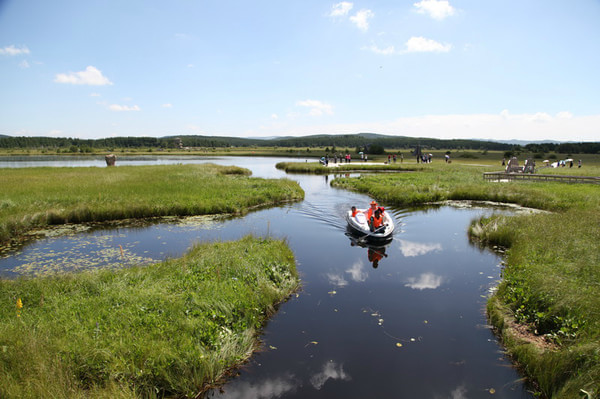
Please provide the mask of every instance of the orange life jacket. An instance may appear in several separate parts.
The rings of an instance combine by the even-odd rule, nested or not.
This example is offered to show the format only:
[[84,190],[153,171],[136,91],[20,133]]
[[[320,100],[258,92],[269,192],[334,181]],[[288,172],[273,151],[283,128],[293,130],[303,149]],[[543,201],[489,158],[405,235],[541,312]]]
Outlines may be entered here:
[[373,226],[375,229],[383,225],[383,217],[380,215],[378,219],[374,214],[372,218],[371,218]]

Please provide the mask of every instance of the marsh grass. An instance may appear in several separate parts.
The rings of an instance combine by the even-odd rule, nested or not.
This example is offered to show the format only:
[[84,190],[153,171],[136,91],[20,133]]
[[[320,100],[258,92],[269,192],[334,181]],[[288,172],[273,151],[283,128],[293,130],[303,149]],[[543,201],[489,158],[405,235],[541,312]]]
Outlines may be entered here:
[[[283,241],[248,236],[238,241],[196,245],[184,257],[149,266],[112,271],[105,270],[42,278],[25,278],[12,281],[0,279],[0,397],[7,398],[137,397],[192,396],[223,378],[229,367],[246,359],[255,348],[255,336],[275,306],[298,288],[298,280],[292,252]],[[20,297],[23,306],[18,315],[15,304]]]
[[0,175],[0,243],[17,238],[30,229],[57,224],[91,222],[162,216],[182,216],[231,213],[242,213],[253,207],[302,199],[304,194],[298,183],[285,179],[275,180],[248,177],[251,172],[238,166],[200,165],[129,166],[109,168],[26,168],[4,169]]
[[320,174],[332,174],[353,172],[362,171],[376,171],[378,172],[393,171],[397,172],[402,171],[412,171],[421,169],[419,166],[415,165],[410,166],[399,163],[387,165],[381,164],[377,165],[373,164],[364,164],[358,161],[354,162],[348,163],[338,163],[338,166],[332,167],[327,167],[322,165],[318,162],[307,162],[303,163],[299,162],[281,162],[276,164],[277,169],[283,170],[287,173]]
[[[399,206],[409,206],[444,200],[478,200],[511,203],[546,210],[552,212],[515,216],[495,216],[473,221],[469,233],[484,244],[501,246],[507,248],[502,282],[488,304],[488,312],[491,322],[499,331],[509,351],[528,376],[535,382],[541,396],[549,398],[579,398],[583,390],[597,396],[600,390],[600,227],[600,185],[524,182],[495,183],[483,181],[481,173],[490,168],[452,164],[430,165],[419,172],[334,179],[332,185],[368,194],[384,204]],[[594,164],[586,169],[587,175],[600,175],[600,168]],[[528,331],[525,335],[516,333],[515,323]],[[555,173],[567,173],[562,167]]]

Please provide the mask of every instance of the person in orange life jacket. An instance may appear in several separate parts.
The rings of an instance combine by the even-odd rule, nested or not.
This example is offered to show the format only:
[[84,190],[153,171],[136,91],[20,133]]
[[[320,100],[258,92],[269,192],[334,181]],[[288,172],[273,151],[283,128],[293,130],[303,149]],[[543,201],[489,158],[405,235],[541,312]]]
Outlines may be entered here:
[[377,208],[372,216],[369,221],[371,232],[376,231],[383,227],[383,217],[380,210],[378,209]]
[[377,202],[373,201],[370,203],[370,207],[367,211],[367,220],[371,220],[371,219],[376,209],[377,211]]
[[384,211],[384,208],[379,206],[378,205],[376,201],[372,201],[370,204],[370,208],[367,211],[367,220],[370,220],[376,210],[380,210],[383,216]]
[[355,217],[358,212],[355,206],[352,206],[351,209],[352,213],[351,214],[352,217]]

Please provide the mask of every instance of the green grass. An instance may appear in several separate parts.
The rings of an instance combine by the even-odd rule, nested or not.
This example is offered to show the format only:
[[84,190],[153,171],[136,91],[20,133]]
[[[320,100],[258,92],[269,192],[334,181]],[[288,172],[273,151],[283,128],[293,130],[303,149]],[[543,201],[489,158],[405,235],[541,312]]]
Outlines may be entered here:
[[57,224],[91,222],[163,216],[184,216],[209,214],[244,213],[250,208],[303,199],[304,193],[297,183],[286,179],[275,180],[248,177],[250,171],[238,167],[212,165],[199,165],[123,166],[107,168],[27,168],[3,169],[0,175],[0,243],[15,239],[33,228]]
[[[380,164],[376,165],[370,164],[366,164],[356,161],[357,162],[345,163],[338,163],[338,166],[334,166],[326,167],[318,162],[307,162],[303,163],[297,162],[280,162],[275,165],[277,169],[283,170],[287,173],[320,174],[331,174],[351,172],[366,171],[380,172],[391,171],[397,172],[402,171],[412,171],[422,169],[418,165],[412,164],[411,165],[398,163],[388,165]],[[333,165],[332,161],[329,165]]]
[[[497,216],[473,221],[470,235],[489,245],[499,245],[507,248],[503,280],[488,305],[490,320],[499,331],[509,351],[526,374],[535,382],[541,396],[548,398],[581,398],[584,391],[598,396],[600,391],[600,186],[551,182],[520,182],[496,183],[483,181],[483,171],[499,170],[497,167],[476,166],[454,162],[450,164],[429,164],[418,172],[364,176],[356,178],[336,178],[331,185],[368,194],[386,205],[409,206],[446,200],[472,200],[505,202],[551,211],[547,213],[505,217]],[[600,176],[600,163],[588,163],[583,169],[572,168],[548,169],[552,173]],[[547,345],[538,345],[518,334],[512,326],[515,322],[527,328],[532,337],[544,338]]]
[[[256,344],[256,334],[276,306],[298,288],[298,281],[293,255],[285,243],[279,240],[246,237],[238,241],[197,245],[181,258],[149,266],[112,271],[105,270],[42,278],[25,278],[17,280],[0,280],[0,398],[92,398],[185,396],[190,397],[221,380],[229,368],[249,357]],[[20,298],[23,306],[20,310],[16,305]]]

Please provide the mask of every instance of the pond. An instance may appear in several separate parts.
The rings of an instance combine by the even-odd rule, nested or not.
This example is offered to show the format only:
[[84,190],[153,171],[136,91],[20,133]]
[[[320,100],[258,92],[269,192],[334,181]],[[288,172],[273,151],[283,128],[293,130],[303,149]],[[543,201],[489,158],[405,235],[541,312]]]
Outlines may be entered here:
[[[207,393],[210,398],[350,398],[378,397],[423,398],[532,398],[520,376],[506,357],[486,322],[485,311],[486,299],[500,277],[502,260],[498,255],[470,244],[466,234],[470,219],[498,210],[481,207],[442,207],[420,210],[385,208],[396,218],[395,238],[384,247],[370,248],[357,245],[347,236],[343,215],[351,206],[366,207],[370,197],[329,187],[330,176],[291,175],[306,191],[305,201],[253,212],[241,218],[193,218],[132,226],[127,224],[96,228],[36,240],[0,259],[0,273],[5,276],[49,270],[83,268],[156,261],[179,256],[195,242],[237,239],[249,233],[286,239],[295,254],[302,281],[302,290],[283,305],[263,330],[261,350],[223,388]],[[283,158],[210,158],[213,163],[233,164],[251,169],[255,176],[271,178],[287,177],[273,166]],[[189,162],[208,161],[204,157]]]

